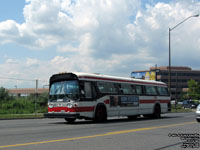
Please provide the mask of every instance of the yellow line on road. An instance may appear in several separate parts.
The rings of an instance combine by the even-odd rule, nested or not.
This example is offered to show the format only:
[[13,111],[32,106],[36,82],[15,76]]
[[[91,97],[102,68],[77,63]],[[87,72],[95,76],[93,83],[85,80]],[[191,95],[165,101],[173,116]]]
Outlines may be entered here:
[[0,146],[0,148],[4,148],[15,147],[21,146],[32,145],[39,144],[52,143],[66,141],[76,140],[85,139],[99,137],[113,135],[128,133],[141,131],[150,130],[164,128],[179,126],[184,125],[192,124],[196,123],[196,121],[194,122],[188,122],[176,124],[167,125],[163,126],[159,126],[144,128],[133,129],[127,130],[118,131],[105,133],[106,134],[100,134],[88,136],[79,137],[69,138],[54,140],[44,141],[38,142],[26,143],[20,144],[8,145]]

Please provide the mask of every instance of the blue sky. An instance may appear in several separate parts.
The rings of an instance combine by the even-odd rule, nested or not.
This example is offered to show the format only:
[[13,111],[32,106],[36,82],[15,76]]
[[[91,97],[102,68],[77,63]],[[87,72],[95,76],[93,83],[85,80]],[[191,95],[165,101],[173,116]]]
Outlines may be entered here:
[[[2,0],[0,4],[0,86],[7,88],[14,88],[16,84],[18,88],[34,87],[36,83],[22,80],[27,79],[34,80],[39,79],[40,87],[48,83],[49,77],[55,73],[68,71],[95,72],[104,74],[129,77],[132,70],[146,70],[155,65],[162,66],[168,65],[168,28],[172,27],[190,15],[200,14],[200,0],[175,0],[171,1],[163,0],[126,0],[87,0],[83,1],[79,0],[26,0]],[[172,40],[172,65],[181,66],[188,66],[200,70],[199,62],[200,52],[200,18],[192,18],[171,32]],[[11,80],[10,78],[23,79],[21,80]]]
[[25,0],[19,0],[15,1],[11,0],[1,0],[0,3],[0,15],[1,13],[0,21],[4,21],[8,19],[15,20],[20,23],[22,23],[24,21],[23,10],[25,4]]
[[[25,1],[23,0],[19,0],[15,1],[11,0],[2,0],[4,1],[0,1],[0,22],[10,19],[10,20],[14,20],[20,23],[24,22],[23,10],[25,3]],[[4,44],[6,45],[1,45],[0,50],[0,56],[1,56],[7,55],[11,57],[16,57],[16,53],[13,53],[12,49],[13,49],[17,46],[14,44]],[[2,57],[1,57],[0,62],[3,63],[3,61]],[[13,3],[14,1],[14,5]]]

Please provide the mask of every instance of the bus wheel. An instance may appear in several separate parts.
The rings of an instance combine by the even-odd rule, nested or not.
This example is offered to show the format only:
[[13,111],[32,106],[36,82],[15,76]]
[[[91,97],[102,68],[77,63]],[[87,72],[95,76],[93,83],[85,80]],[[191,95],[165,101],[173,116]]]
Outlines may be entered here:
[[153,118],[160,118],[161,116],[161,110],[160,105],[157,104],[154,109]]
[[77,119],[75,118],[65,118],[66,121],[71,124],[75,122],[74,121]]
[[106,109],[104,105],[98,105],[96,109],[95,116],[95,122],[103,122],[107,120],[107,116]]

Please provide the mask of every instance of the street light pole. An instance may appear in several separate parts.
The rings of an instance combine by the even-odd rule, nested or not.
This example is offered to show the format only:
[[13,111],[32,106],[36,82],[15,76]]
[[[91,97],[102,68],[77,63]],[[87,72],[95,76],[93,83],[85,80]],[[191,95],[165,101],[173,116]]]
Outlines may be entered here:
[[171,40],[170,31],[171,31],[169,27],[169,64],[168,68],[169,66],[168,71],[168,83],[169,93],[171,97]]
[[188,17],[176,25],[172,28],[169,28],[169,64],[168,68],[169,66],[168,71],[168,82],[169,92],[171,96],[171,35],[170,35],[172,30],[176,28],[178,26],[183,23],[190,18],[195,17],[199,17],[199,14],[195,14],[197,15],[193,15]]

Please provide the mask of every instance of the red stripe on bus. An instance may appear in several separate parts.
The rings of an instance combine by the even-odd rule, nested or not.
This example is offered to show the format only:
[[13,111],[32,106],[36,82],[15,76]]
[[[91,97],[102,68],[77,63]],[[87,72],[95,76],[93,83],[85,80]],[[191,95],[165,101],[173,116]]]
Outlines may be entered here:
[[159,101],[161,103],[169,103],[171,101],[169,100],[140,100],[140,103],[143,103],[141,104],[146,103],[154,103]]
[[96,77],[83,76],[79,76],[79,78],[84,78],[88,79],[101,80],[109,81],[120,82],[127,82],[132,83],[143,84],[147,84],[156,85],[167,86],[165,84],[157,83],[144,82],[134,81],[123,80],[117,79],[102,78]]
[[68,112],[90,112],[94,111],[95,106],[94,108],[94,106],[90,106],[88,107],[76,107],[72,108],[62,107],[58,107],[48,108],[48,112],[59,112],[63,111]]
[[110,104],[110,100],[108,99],[103,102],[106,104]]
[[94,111],[95,107],[93,106],[89,106],[91,107],[78,107],[76,108],[76,112],[89,112]]

